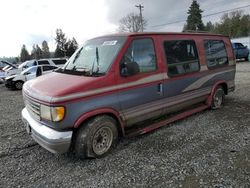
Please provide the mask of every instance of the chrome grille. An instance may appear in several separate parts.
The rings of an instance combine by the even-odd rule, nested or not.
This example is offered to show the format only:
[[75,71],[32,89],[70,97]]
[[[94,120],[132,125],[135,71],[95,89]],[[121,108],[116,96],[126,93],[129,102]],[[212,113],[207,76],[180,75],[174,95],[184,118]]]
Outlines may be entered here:
[[40,120],[40,104],[34,101],[29,99],[29,98],[26,97],[24,101],[25,101],[25,104],[27,109],[30,113],[35,119]]

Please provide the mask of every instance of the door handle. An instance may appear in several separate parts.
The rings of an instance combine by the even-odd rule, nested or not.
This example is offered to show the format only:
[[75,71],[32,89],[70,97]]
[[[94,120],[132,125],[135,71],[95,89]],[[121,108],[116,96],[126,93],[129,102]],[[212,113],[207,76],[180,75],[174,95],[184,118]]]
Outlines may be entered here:
[[160,93],[158,94],[162,96],[163,94],[163,84],[161,83],[159,83],[157,87],[157,92]]

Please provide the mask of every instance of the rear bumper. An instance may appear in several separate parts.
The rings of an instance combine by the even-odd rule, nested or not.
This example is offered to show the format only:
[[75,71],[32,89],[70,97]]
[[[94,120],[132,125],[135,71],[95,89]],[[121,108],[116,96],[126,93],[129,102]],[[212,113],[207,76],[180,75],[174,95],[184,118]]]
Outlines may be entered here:
[[26,127],[27,132],[28,132],[37,143],[49,151],[53,153],[57,153],[60,154],[65,153],[69,150],[71,143],[73,131],[60,132],[50,128],[38,122],[32,118],[26,108],[25,107],[22,111],[22,119]]

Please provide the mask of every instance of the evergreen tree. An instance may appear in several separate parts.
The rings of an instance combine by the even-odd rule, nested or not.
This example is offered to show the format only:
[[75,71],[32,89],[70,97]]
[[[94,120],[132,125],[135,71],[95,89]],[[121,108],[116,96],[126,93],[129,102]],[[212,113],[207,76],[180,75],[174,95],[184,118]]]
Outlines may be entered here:
[[32,59],[37,59],[36,46],[34,43],[32,47],[31,55],[30,55]]
[[39,45],[37,44],[33,44],[33,48],[31,54],[32,59],[39,59],[43,58],[43,53]]
[[183,29],[183,31],[187,30],[200,31],[204,31],[204,25],[202,21],[202,12],[203,12],[200,8],[199,3],[198,5],[197,0],[193,0],[193,1],[187,13],[188,14],[187,21]]
[[72,56],[75,51],[77,50],[78,46],[78,44],[74,37],[73,37],[71,41],[70,39],[67,43],[66,56],[68,57]]
[[63,33],[61,29],[57,29],[56,32],[56,36],[55,41],[56,39],[56,44],[57,44],[55,52],[54,57],[64,57],[66,54],[67,40],[64,33]]
[[[227,13],[222,16],[222,17],[220,22],[217,22],[214,24],[208,22],[206,26],[206,30],[213,33],[217,33],[219,34],[226,35],[232,38],[243,37],[249,36],[250,30],[250,15],[248,14],[244,14],[240,11],[235,11],[237,12]],[[210,25],[210,27],[207,26]]]
[[27,50],[25,45],[23,45],[21,50],[20,57],[20,61],[23,62],[30,59],[30,56]]
[[207,21],[207,24],[205,26],[205,30],[208,31],[213,31],[214,30],[214,26],[210,20],[208,23]]
[[47,41],[45,39],[42,43],[42,58],[50,58],[50,53]]
[[39,45],[37,43],[36,45],[36,53],[37,59],[39,59],[43,58],[43,53]]

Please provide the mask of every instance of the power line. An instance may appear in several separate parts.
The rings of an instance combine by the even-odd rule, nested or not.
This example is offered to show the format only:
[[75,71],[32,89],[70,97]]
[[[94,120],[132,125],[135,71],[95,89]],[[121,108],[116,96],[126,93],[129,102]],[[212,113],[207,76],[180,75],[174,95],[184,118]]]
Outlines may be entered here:
[[[209,14],[202,16],[202,18],[207,17],[208,17],[219,14],[232,11],[237,10],[248,7],[250,7],[250,5],[248,5],[244,6],[235,8],[222,11],[214,13]],[[173,22],[169,22],[162,24],[157,25],[149,26],[149,28],[157,27],[166,26],[164,25],[169,25],[177,23],[185,22],[186,20],[187,19],[183,20],[185,19],[181,20],[178,20]]]

